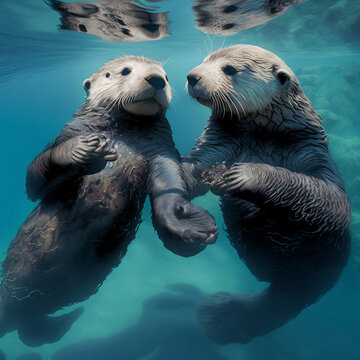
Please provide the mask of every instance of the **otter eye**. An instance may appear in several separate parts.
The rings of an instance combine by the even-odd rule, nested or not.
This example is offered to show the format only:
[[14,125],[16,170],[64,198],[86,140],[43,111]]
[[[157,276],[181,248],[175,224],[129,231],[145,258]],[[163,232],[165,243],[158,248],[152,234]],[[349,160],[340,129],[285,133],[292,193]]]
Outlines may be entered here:
[[121,72],[122,75],[125,76],[131,73],[131,70],[130,69],[126,67],[127,68],[124,68]]
[[105,76],[107,77],[105,78],[109,78],[111,75],[108,71]]
[[91,82],[90,81],[86,81],[84,84],[84,88],[87,90],[89,90],[91,86]]
[[275,6],[270,8],[270,12],[271,14],[275,14],[281,11],[281,8]]
[[125,28],[122,28],[121,30],[123,34],[129,36],[133,36],[131,35],[129,30]]
[[226,14],[226,13],[230,13],[235,12],[238,8],[239,7],[235,5],[232,5],[225,7],[222,12]]
[[81,24],[79,25],[79,29],[81,32],[85,32],[86,34],[87,30],[87,29],[85,25]]
[[227,30],[232,28],[236,26],[235,25],[234,23],[229,23],[231,24],[226,24],[222,26],[223,31],[224,30]]
[[285,72],[281,71],[276,74],[278,75],[276,75],[282,85],[284,84],[290,79],[288,74]]
[[165,77],[168,82],[168,76],[166,75]]
[[237,71],[233,66],[229,65],[228,65],[223,68],[223,72],[227,75],[231,75],[230,76],[235,74],[238,73],[238,69]]

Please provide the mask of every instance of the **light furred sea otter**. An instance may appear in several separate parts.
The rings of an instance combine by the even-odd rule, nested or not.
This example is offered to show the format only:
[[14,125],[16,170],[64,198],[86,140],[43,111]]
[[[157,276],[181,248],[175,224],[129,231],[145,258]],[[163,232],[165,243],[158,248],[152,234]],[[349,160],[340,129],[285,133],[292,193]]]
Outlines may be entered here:
[[171,98],[171,92],[165,71],[158,62],[141,57],[127,56],[108,63],[83,84],[88,93],[85,103],[52,144],[32,162],[28,169],[26,187],[30,200],[42,200],[22,225],[9,247],[2,271],[0,314],[0,336],[16,329],[24,344],[35,346],[56,341],[62,337],[81,313],[81,308],[67,314],[53,317],[47,316],[64,307],[85,300],[96,292],[112,269],[118,266],[135,234],[141,220],[141,213],[146,196],[150,195],[152,205],[154,224],[166,247],[180,255],[191,256],[204,249],[206,244],[216,241],[217,230],[213,218],[204,210],[190,203],[184,198],[185,186],[180,175],[180,157],[173,143],[171,130],[165,114]]
[[265,23],[274,18],[283,14],[296,4],[300,4],[307,0],[193,0],[197,3],[193,8],[196,15],[196,20],[197,24],[196,28],[206,33],[226,35],[234,35],[240,31],[254,27]]
[[296,316],[306,307],[314,303],[335,285],[348,259],[350,244],[350,207],[341,178],[330,155],[320,116],[315,112],[293,73],[283,61],[272,53],[256,46],[236,45],[212,53],[202,63],[188,74],[188,89],[191,96],[213,110],[208,124],[193,150],[183,160],[183,173],[188,185],[189,199],[205,193],[209,185],[214,193],[221,195],[221,206],[228,235],[239,256],[258,279],[270,283],[267,289],[256,295],[233,295],[226,293],[218,293],[202,304],[199,310],[199,319],[211,337],[221,343],[245,343],[257,336],[263,335],[281,326]]
[[[95,35],[103,40],[121,42],[131,42],[155,40],[159,40],[166,36],[170,36],[168,28],[169,24],[166,12],[156,12],[157,8],[150,7],[137,1],[129,0],[103,0],[91,2],[77,2],[79,1],[66,2],[55,0],[45,0],[48,5],[58,12],[61,16],[61,23],[60,28],[64,30],[70,30]],[[164,1],[162,0],[153,0],[152,2]]]

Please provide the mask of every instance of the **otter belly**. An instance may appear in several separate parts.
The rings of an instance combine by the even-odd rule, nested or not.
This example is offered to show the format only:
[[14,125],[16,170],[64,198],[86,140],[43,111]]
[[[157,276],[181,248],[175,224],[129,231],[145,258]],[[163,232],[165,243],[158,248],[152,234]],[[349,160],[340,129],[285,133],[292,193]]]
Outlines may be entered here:
[[[290,279],[295,282],[297,278],[303,280],[306,274],[311,278],[317,277],[321,281],[333,283],[337,279],[346,263],[348,257],[350,245],[350,236],[339,236],[339,242],[336,234],[324,236],[301,223],[297,223],[289,220],[286,215],[257,208],[254,204],[243,200],[223,199],[222,206],[226,227],[231,243],[237,251],[240,258],[244,261],[251,272],[260,280],[270,282],[286,281]],[[338,275],[333,272],[338,272]]]
[[19,230],[9,249],[3,265],[3,279],[1,289],[2,301],[15,310],[18,305],[22,309],[41,308],[44,313],[50,313],[61,307],[84,300],[96,292],[98,288],[112,269],[119,264],[126,251],[128,245],[135,235],[146,194],[132,185],[122,181],[123,172],[109,174],[109,169],[105,169],[96,175],[85,176],[77,198],[71,201],[41,202],[33,211]]

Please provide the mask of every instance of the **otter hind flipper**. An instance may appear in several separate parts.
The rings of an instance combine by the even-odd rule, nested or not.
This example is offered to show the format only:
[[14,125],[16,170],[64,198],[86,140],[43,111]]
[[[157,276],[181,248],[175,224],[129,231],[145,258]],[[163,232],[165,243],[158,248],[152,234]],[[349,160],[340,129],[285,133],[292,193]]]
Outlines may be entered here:
[[45,316],[34,319],[31,321],[27,318],[25,323],[18,328],[18,333],[21,340],[28,346],[34,347],[56,342],[64,336],[70,329],[74,322],[80,317],[84,310],[82,306],[67,314],[55,317]]
[[216,293],[201,303],[198,309],[198,318],[200,323],[205,329],[209,337],[219,344],[239,343],[244,344],[248,343],[256,337],[265,335],[270,332],[284,325],[290,320],[294,318],[305,308],[310,305],[315,303],[321,296],[325,287],[329,285],[324,283],[324,287],[316,288],[312,282],[296,287],[297,283],[291,284],[273,284],[259,293],[254,295],[235,295],[228,293]]

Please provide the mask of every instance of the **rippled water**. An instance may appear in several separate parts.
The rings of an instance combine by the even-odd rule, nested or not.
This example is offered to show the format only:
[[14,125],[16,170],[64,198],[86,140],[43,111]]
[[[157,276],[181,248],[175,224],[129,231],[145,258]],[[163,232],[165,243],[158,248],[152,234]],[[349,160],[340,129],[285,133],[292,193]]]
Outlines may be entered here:
[[[147,203],[143,212],[143,222],[122,263],[106,280],[97,294],[84,303],[85,313],[59,342],[34,349],[27,348],[13,332],[0,339],[0,348],[12,360],[25,353],[34,352],[46,359],[82,359],[77,351],[88,349],[87,359],[360,360],[360,123],[359,123],[360,53],[360,3],[349,0],[309,0],[302,4],[295,5],[282,15],[264,24],[231,35],[207,34],[195,27],[194,3],[188,0],[179,0],[145,3],[120,2],[123,6],[133,6],[129,11],[134,15],[134,11],[148,21],[150,15],[161,25],[150,28],[147,22],[133,26],[138,29],[152,30],[152,39],[145,40],[143,31],[137,36],[135,30],[126,27],[117,20],[123,35],[133,30],[135,43],[104,40],[90,33],[94,25],[77,24],[77,31],[61,29],[61,15],[42,0],[0,0],[0,101],[2,131],[0,153],[2,157],[2,176],[0,178],[2,208],[0,217],[0,251],[4,259],[10,241],[34,205],[26,198],[24,185],[26,166],[59,132],[83,101],[85,95],[81,82],[106,62],[123,54],[143,55],[163,62],[176,96],[167,115],[173,130],[174,139],[181,154],[186,154],[202,132],[210,111],[191,100],[185,91],[186,74],[212,50],[239,43],[252,43],[277,53],[292,68],[317,112],[323,116],[325,128],[329,135],[330,150],[342,174],[353,207],[351,258],[338,285],[316,304],[305,310],[296,319],[273,333],[256,339],[249,344],[220,346],[209,341],[198,326],[194,317],[196,304],[206,295],[218,291],[254,293],[267,285],[259,283],[239,260],[222,229],[217,243],[189,260],[178,257],[165,249],[151,226],[150,208]],[[217,198],[209,194],[194,201],[212,213],[221,227],[222,219]],[[146,19],[140,9],[157,6]],[[65,350],[63,348],[80,341],[87,341],[82,345]],[[187,286],[168,287],[171,284],[187,283]],[[226,1],[226,7],[242,1]],[[220,21],[220,13],[212,13],[212,17]]]

